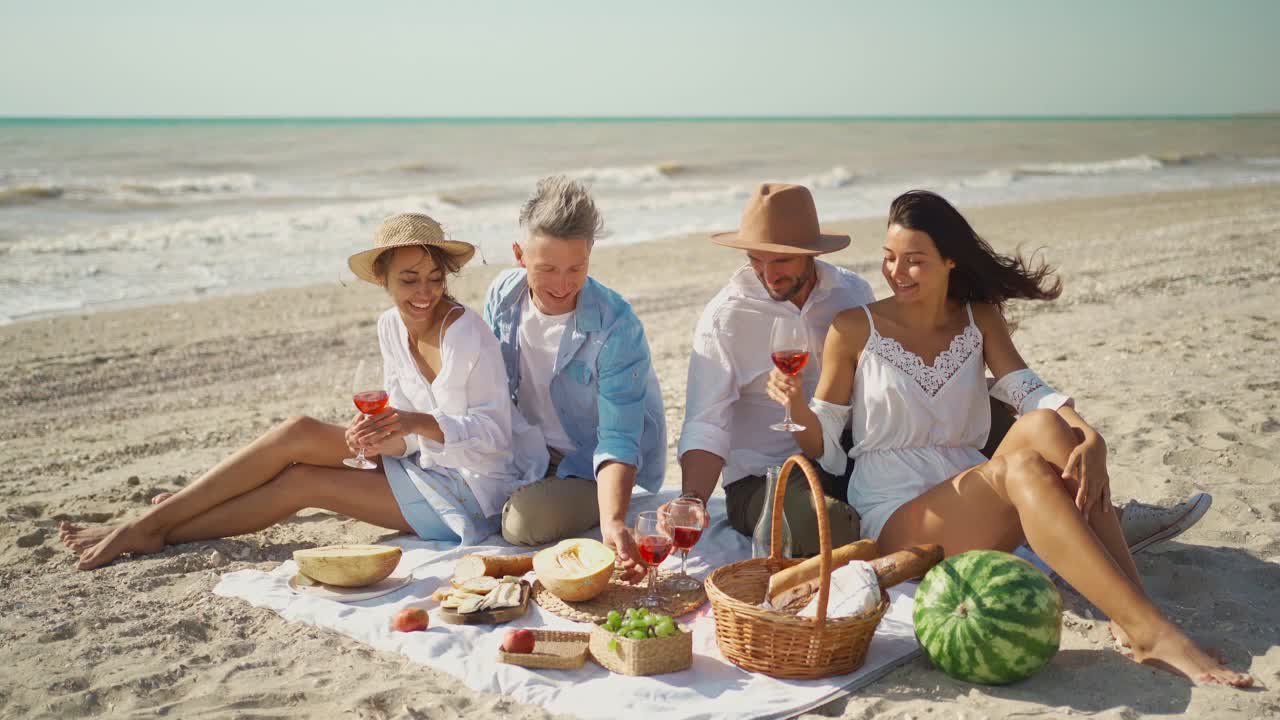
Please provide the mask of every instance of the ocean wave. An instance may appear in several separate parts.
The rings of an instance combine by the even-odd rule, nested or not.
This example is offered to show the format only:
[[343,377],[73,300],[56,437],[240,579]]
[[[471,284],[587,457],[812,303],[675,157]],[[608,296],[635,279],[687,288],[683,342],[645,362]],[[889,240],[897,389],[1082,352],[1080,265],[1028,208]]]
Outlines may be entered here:
[[315,233],[328,234],[343,238],[362,237],[384,219],[400,212],[421,212],[436,213],[444,206],[440,197],[433,195],[422,195],[361,202],[327,204],[304,210],[258,210],[253,212],[221,215],[200,219],[163,222],[121,224],[88,231],[82,231],[50,236],[23,238],[0,250],[13,256],[105,254],[124,252],[207,252],[210,247],[234,248],[268,239],[305,246],[307,237]]
[[437,173],[441,170],[441,166],[433,163],[423,162],[406,162],[383,166],[360,169],[352,169],[338,172],[338,175],[347,177],[358,176],[378,176],[382,175],[395,176],[419,176]]
[[1097,162],[1057,162],[1016,166],[1012,171],[1018,175],[1055,175],[1082,176],[1118,173],[1148,172],[1165,167],[1166,163],[1159,158],[1146,154]]
[[43,201],[57,199],[65,193],[65,188],[50,184],[32,184],[0,187],[0,207],[34,204]]
[[169,196],[216,194],[240,194],[254,191],[260,186],[256,176],[245,173],[236,173],[190,178],[178,178],[154,181],[140,181],[132,180],[119,182],[117,189],[146,195]]
[[846,187],[853,184],[856,179],[855,175],[842,166],[836,166],[822,173],[805,176],[793,181],[796,184],[803,185],[812,189],[832,189]]
[[432,195],[443,207],[453,209],[468,208],[493,205],[505,202],[512,203],[520,203],[525,196],[526,190],[522,188],[517,188],[494,184],[476,184],[450,188],[438,191]]
[[677,176],[688,172],[689,168],[679,163],[671,162],[663,162],[650,165],[592,168],[583,168],[566,172],[569,176],[587,183],[618,187],[634,187],[665,183]]
[[1280,167],[1280,157],[1253,157],[1251,158],[1245,158],[1244,162],[1250,165],[1269,167]]
[[155,180],[144,180],[124,178],[79,179],[61,180],[39,177],[9,185],[0,185],[0,207],[32,204],[59,199],[73,200],[133,202],[244,195],[252,193],[262,188],[258,178],[252,174],[238,173],[196,177],[183,177]]

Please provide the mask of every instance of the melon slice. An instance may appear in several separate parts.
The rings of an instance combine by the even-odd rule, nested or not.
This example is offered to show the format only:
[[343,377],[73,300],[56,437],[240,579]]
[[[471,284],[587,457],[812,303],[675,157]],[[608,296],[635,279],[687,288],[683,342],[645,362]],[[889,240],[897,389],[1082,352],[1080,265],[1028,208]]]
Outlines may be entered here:
[[371,545],[333,545],[316,548],[295,551],[293,556],[300,573],[321,583],[344,587],[361,587],[374,584],[388,577],[395,570],[403,551],[398,547]]
[[598,541],[587,539],[568,539],[537,553],[533,560],[534,571],[539,581],[552,593],[563,600],[574,602],[592,599],[605,590],[611,576],[615,560],[615,553]]

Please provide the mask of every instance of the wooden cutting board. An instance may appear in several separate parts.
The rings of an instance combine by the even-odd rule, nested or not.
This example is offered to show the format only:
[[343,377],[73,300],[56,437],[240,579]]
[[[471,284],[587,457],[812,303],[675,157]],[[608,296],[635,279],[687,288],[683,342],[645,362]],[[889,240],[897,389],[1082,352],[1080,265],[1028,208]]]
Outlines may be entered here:
[[531,588],[529,582],[521,580],[520,584],[520,602],[517,606],[467,613],[459,613],[451,609],[438,608],[435,613],[441,621],[450,624],[500,624],[523,616],[528,610]]

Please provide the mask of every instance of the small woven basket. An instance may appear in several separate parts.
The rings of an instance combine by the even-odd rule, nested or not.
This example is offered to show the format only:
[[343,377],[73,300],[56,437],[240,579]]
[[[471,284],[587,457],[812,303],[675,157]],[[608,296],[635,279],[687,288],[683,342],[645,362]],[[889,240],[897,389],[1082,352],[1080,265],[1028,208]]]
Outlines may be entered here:
[[[686,628],[679,628],[680,632],[667,637],[656,637],[637,640],[617,635],[596,624],[590,632],[589,647],[592,657],[602,666],[614,672],[629,675],[655,675],[687,669],[692,665],[692,633]],[[616,640],[616,648],[610,648],[610,640]]]
[[[889,607],[888,595],[882,589],[880,602],[875,609],[860,615],[828,619],[827,614],[830,589],[831,561],[830,529],[826,512],[816,511],[820,543],[820,580],[816,618],[800,617],[795,614],[808,603],[813,594],[797,599],[781,610],[762,608],[770,575],[802,561],[781,557],[781,528],[784,498],[788,482],[777,482],[773,508],[770,557],[745,560],[720,567],[704,583],[714,611],[717,643],[724,657],[743,669],[785,679],[813,679],[849,673],[862,665],[877,626]],[[824,508],[822,486],[811,463],[801,455],[792,455],[782,466],[780,478],[788,478],[793,466],[798,465],[807,478],[816,508]]]
[[588,650],[588,632],[540,630],[533,630],[535,641],[534,650],[530,653],[510,653],[500,649],[497,656],[500,662],[532,668],[545,669],[574,669],[583,667]]

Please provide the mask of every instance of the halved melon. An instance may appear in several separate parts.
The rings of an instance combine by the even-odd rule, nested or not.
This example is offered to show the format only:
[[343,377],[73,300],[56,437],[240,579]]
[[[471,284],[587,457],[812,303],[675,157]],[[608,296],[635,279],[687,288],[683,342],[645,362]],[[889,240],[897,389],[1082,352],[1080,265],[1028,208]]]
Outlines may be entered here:
[[584,601],[595,597],[605,590],[613,570],[616,554],[600,542],[589,539],[568,539],[535,554],[533,561],[534,571],[538,579],[551,593],[566,601]]
[[360,587],[374,584],[386,578],[395,570],[402,553],[399,547],[375,545],[334,545],[295,551],[293,556],[300,573],[322,583],[344,587]]

